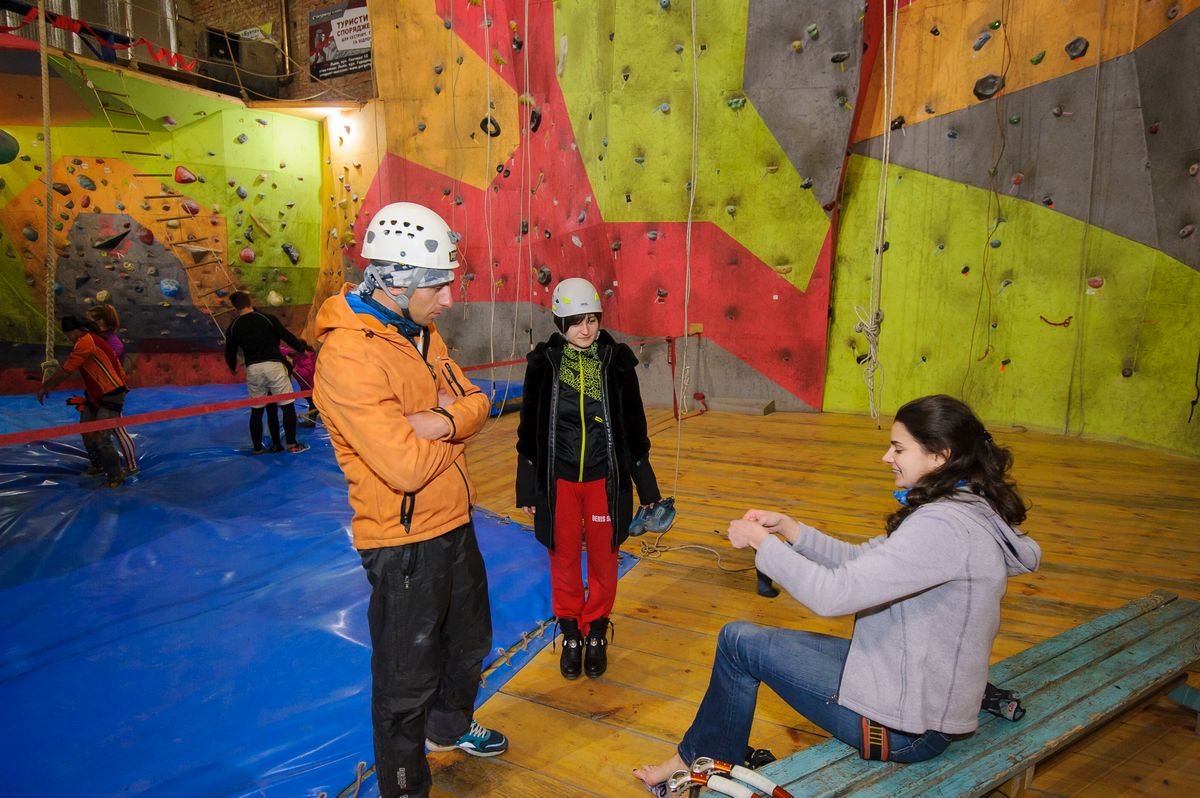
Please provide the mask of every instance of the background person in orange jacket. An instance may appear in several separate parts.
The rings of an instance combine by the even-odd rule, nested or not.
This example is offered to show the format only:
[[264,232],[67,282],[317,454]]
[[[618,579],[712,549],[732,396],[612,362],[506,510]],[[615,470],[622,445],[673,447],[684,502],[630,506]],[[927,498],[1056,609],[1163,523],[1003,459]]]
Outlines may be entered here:
[[362,256],[370,260],[362,285],[348,285],[322,305],[316,321],[322,347],[314,375],[314,397],[348,484],[353,539],[372,587],[368,616],[372,645],[372,713],[378,781],[383,798],[425,798],[432,782],[425,751],[459,749],[476,756],[496,756],[508,749],[506,737],[472,720],[483,660],[491,645],[491,623],[486,574],[471,520],[474,492],[467,470],[463,443],[483,428],[490,400],[464,376],[432,322],[453,304],[451,285],[457,261],[456,236],[436,213],[413,203],[393,203],[379,210],[366,230]]
[[[76,373],[81,373],[85,386],[85,400],[80,411],[80,421],[87,422],[121,417],[128,390],[124,373],[119,360],[94,323],[85,321],[75,316],[64,316],[61,321],[62,330],[74,345],[72,352],[65,363],[43,381],[37,392],[39,404],[60,384]],[[120,459],[112,443],[112,429],[82,434],[83,440],[92,464],[87,473],[105,472],[108,487],[118,487],[123,483],[125,475],[121,467]]]

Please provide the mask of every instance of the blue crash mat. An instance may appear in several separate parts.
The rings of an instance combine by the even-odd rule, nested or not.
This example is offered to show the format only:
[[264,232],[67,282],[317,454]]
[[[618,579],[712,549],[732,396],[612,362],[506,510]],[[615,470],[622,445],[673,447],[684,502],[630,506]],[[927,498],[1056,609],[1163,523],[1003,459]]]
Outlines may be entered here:
[[[313,448],[306,453],[251,456],[244,409],[132,428],[143,472],[116,491],[80,474],[87,463],[78,437],[0,449],[0,723],[5,730],[0,791],[13,796],[146,796],[212,798],[216,796],[335,796],[353,782],[358,762],[373,762],[369,705],[368,585],[350,538],[345,484],[322,428],[299,433]],[[475,521],[489,576],[494,628],[493,658],[551,615],[547,556],[527,528],[486,512],[476,512]],[[140,389],[130,393],[127,414],[242,398],[244,386]],[[40,408],[32,396],[0,397],[0,433],[73,422],[61,392]],[[485,701],[548,640],[541,637],[489,678],[479,700]],[[378,795],[371,779],[359,795]],[[622,574],[636,562],[623,554]]]

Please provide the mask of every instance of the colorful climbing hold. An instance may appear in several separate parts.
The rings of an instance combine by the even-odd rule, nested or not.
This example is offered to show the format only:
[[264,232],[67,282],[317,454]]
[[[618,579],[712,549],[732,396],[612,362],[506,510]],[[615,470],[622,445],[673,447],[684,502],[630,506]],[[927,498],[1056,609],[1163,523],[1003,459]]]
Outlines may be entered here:
[[248,196],[248,191],[244,187],[238,186],[236,190],[237,196],[242,199],[246,199]]
[[178,281],[170,278],[162,278],[159,283],[159,289],[164,297],[171,298],[178,296],[181,290],[181,286]]
[[291,243],[283,243],[280,247],[293,265],[299,264],[300,256],[299,252]]
[[1084,37],[1080,36],[1070,41],[1064,48],[1066,52],[1071,60],[1076,60],[1083,57],[1087,53],[1089,46],[1088,40]]
[[989,99],[1003,89],[1005,84],[1005,80],[1003,76],[992,73],[978,79],[974,86],[973,91],[974,96],[981,101]]
[[16,138],[4,130],[0,130],[0,164],[6,164],[11,162],[18,157],[20,146]]
[[1189,224],[1180,229],[1178,236],[1182,239],[1190,237],[1194,233],[1196,228],[1196,224]]
[[96,190],[96,183],[91,178],[86,175],[78,175],[77,181],[81,188],[90,191]]
[[1044,50],[1039,52],[1030,58],[1030,63],[1035,66],[1040,64],[1043,60],[1046,54]]
[[68,196],[71,192],[70,187],[64,183],[59,182],[52,183],[53,190],[63,196]]
[[986,43],[991,39],[991,33],[988,31],[983,31],[976,39],[972,46],[973,51],[980,51]]
[[39,232],[31,226],[27,225],[22,228],[22,234],[28,241],[33,242],[39,241]]
[[194,216],[198,214],[201,210],[200,205],[191,199],[186,199],[181,202],[180,207],[184,212]]
[[1093,289],[1100,289],[1104,285],[1105,281],[1102,276],[1096,275],[1088,278],[1087,283],[1088,286]]
[[181,184],[188,184],[196,182],[197,178],[195,174],[185,167],[180,165],[175,167],[174,174],[174,182]]
[[238,135],[235,139],[237,143],[242,144],[246,143],[248,136],[243,133]]

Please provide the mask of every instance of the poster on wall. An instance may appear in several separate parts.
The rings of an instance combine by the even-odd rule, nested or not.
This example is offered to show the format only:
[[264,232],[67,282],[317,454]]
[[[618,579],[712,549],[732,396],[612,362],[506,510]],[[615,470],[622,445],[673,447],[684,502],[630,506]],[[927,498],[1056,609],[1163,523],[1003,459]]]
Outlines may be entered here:
[[346,0],[336,6],[315,10],[309,13],[309,63],[311,79],[326,79],[371,69],[371,31],[366,0]]

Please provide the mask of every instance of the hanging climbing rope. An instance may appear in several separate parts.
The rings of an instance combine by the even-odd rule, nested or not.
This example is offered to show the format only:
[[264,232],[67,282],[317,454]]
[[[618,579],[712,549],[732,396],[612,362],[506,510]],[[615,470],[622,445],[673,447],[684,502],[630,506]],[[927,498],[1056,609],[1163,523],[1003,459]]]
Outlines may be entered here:
[[58,368],[58,364],[54,356],[55,336],[55,288],[57,281],[57,252],[54,240],[54,197],[52,171],[51,119],[47,29],[44,8],[45,0],[38,0],[38,25],[42,112],[44,153],[45,215],[44,243],[46,248],[45,265],[45,338],[44,360],[41,365],[43,380]]
[[854,329],[865,336],[867,341],[867,354],[861,361],[862,376],[867,386],[870,414],[878,423],[884,379],[883,367],[878,358],[879,336],[884,316],[881,306],[881,294],[883,271],[883,256],[887,248],[886,231],[890,152],[892,127],[888,122],[892,117],[896,63],[899,0],[892,0],[891,39],[889,44],[889,20],[886,4],[883,10],[882,44],[883,62],[883,146],[878,185],[870,284],[869,308],[865,310],[857,304],[854,309],[859,320]]
[[680,412],[676,419],[676,440],[673,496],[678,494],[681,450],[682,422],[686,412],[687,391],[690,380],[690,367],[687,359],[689,344],[689,311],[691,288],[691,263],[693,226],[698,174],[699,87],[698,70],[697,9],[695,0],[691,4],[692,96],[693,101],[692,112],[690,176],[685,241],[685,278],[683,308],[683,322],[680,379],[678,386],[672,386]]

